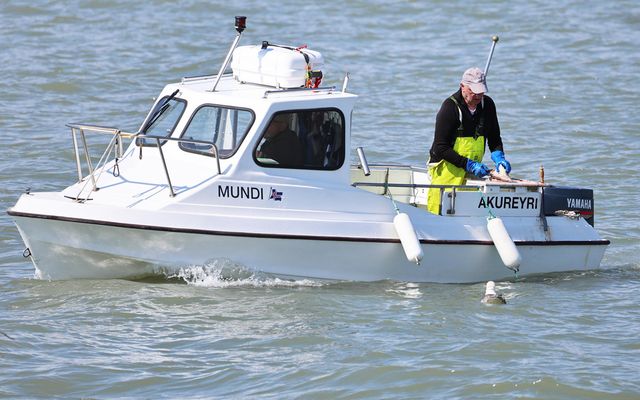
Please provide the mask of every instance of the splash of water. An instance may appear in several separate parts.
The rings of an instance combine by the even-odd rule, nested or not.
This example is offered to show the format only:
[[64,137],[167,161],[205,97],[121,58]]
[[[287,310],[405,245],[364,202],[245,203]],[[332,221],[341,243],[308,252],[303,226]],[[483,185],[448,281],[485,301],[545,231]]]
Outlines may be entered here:
[[323,285],[322,282],[310,279],[285,279],[269,275],[243,265],[238,264],[226,259],[218,259],[207,262],[203,265],[192,265],[186,266],[170,271],[167,270],[161,271],[168,279],[178,279],[183,281],[190,285],[205,287],[221,288],[240,287],[256,287],[260,288],[269,287],[318,287]]

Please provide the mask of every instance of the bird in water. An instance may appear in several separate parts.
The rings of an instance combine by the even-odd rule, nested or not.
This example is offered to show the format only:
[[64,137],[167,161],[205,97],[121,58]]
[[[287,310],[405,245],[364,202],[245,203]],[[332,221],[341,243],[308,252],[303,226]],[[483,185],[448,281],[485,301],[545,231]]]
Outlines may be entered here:
[[488,281],[486,284],[485,294],[481,301],[482,303],[487,304],[506,304],[506,300],[504,298],[501,294],[496,293],[495,288],[495,283],[492,281]]

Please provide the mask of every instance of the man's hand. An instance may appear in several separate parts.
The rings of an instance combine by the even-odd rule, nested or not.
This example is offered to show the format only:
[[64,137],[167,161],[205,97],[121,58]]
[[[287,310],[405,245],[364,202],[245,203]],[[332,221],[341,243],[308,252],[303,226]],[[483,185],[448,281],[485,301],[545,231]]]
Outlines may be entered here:
[[491,158],[494,162],[496,166],[496,170],[499,174],[501,172],[500,170],[501,166],[505,170],[507,174],[511,172],[511,167],[509,162],[505,159],[504,154],[502,151],[498,150],[491,152]]
[[480,162],[476,162],[468,159],[466,167],[466,171],[473,174],[478,177],[481,178],[489,174],[490,171],[488,167],[484,164]]

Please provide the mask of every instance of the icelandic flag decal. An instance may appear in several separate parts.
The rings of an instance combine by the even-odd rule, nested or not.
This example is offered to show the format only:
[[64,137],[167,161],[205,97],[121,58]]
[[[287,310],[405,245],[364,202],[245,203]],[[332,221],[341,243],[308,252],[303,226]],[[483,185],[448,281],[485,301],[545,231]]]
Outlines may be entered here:
[[273,188],[271,188],[271,194],[269,198],[269,199],[273,199],[275,201],[282,201],[282,192],[280,192]]

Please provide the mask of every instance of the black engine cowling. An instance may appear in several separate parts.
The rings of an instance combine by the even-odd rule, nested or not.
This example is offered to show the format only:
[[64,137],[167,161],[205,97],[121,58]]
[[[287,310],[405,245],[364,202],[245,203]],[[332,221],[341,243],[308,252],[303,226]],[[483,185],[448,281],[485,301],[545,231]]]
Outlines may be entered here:
[[557,215],[556,211],[573,211],[580,214],[590,225],[594,226],[594,213],[593,190],[588,189],[565,187],[545,187],[543,193],[544,214],[547,216]]

